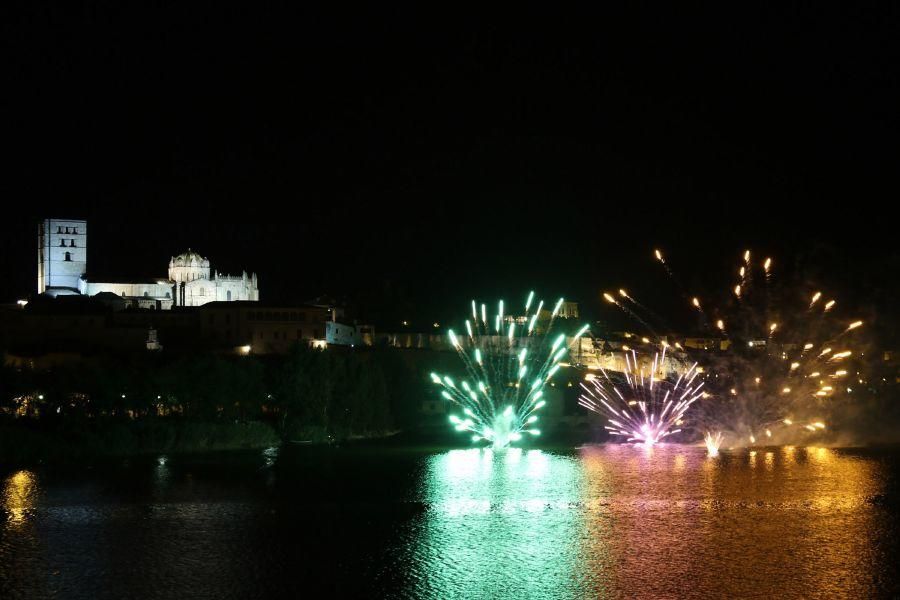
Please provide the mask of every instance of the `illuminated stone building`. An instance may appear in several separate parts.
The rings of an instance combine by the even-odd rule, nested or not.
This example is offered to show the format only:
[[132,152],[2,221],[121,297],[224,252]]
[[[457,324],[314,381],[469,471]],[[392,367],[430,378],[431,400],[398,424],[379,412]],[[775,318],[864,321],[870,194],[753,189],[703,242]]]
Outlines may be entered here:
[[228,275],[212,271],[208,259],[191,250],[170,259],[167,276],[153,279],[94,280],[87,275],[87,222],[82,220],[46,219],[40,225],[38,235],[38,293],[51,296],[68,295],[94,296],[100,293],[107,292],[125,299],[132,307],[166,310],[176,306],[201,306],[209,302],[259,301],[257,274]]

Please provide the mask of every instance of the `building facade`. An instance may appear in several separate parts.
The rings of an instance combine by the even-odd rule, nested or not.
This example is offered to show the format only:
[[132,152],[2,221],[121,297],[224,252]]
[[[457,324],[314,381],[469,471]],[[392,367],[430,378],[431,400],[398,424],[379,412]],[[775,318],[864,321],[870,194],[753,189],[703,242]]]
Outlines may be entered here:
[[300,305],[269,305],[247,302],[216,302],[206,304],[197,312],[200,338],[213,345],[228,347],[245,354],[278,354],[287,352],[296,344],[313,345],[317,342],[324,343],[326,326],[329,321],[327,311],[319,307]]
[[295,346],[324,346],[329,317],[323,308],[305,305],[269,305],[250,301],[210,302],[198,308],[175,308],[165,311],[126,310],[126,300],[114,294],[103,293],[90,297],[75,294],[57,298],[39,297],[24,305],[0,306],[0,345],[10,356],[44,356],[62,353],[74,356],[108,352],[140,352],[163,349],[167,352],[196,354],[201,352],[224,353],[244,355],[286,353]]
[[78,293],[81,278],[86,271],[87,263],[87,221],[64,219],[46,219],[40,224],[38,232],[38,293],[44,293],[50,290],[55,290],[59,293]]
[[171,258],[169,265],[169,280],[175,284],[175,306],[201,306],[210,302],[251,301],[259,301],[257,278],[255,273],[249,275],[244,271],[239,277],[215,272],[211,274],[210,263],[208,259],[190,250],[176,257]]
[[87,222],[82,220],[46,219],[40,225],[38,235],[38,293],[52,296],[77,294],[91,296],[106,292],[125,298],[129,305],[144,308],[166,310],[178,306],[201,306],[210,302],[259,301],[258,279],[255,273],[249,274],[245,271],[238,275],[229,275],[210,270],[210,261],[191,249],[170,259],[167,277],[144,280],[128,279],[112,281],[94,280],[87,275]]

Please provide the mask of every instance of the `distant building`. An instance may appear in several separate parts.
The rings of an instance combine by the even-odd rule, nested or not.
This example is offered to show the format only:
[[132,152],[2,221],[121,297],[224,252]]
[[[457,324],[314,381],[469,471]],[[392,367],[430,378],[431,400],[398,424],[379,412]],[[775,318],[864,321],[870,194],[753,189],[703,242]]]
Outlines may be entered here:
[[[553,317],[553,308],[544,305],[536,314],[537,317],[534,324],[534,330],[539,333],[546,331]],[[555,318],[570,319],[577,319],[579,316],[578,303],[573,301],[564,301],[559,304]],[[536,315],[515,314],[511,315],[507,314],[503,320],[507,323],[515,323],[518,325],[529,325],[531,320]]]
[[169,265],[169,280],[176,283],[176,306],[200,306],[209,302],[259,301],[257,277],[255,273],[248,275],[245,271],[239,276],[227,275],[217,272],[210,277],[210,261],[189,249],[187,252],[171,259]]
[[328,317],[325,330],[325,345],[370,346],[374,344],[374,327],[370,325],[359,325],[355,319],[350,324],[345,303],[328,296],[320,296],[306,302],[307,304],[325,310]]
[[682,343],[685,348],[699,350],[727,350],[730,345],[730,341],[716,337],[684,337]]
[[40,225],[38,235],[38,293],[52,296],[73,295],[95,296],[102,293],[114,294],[125,299],[128,305],[143,308],[166,310],[179,306],[201,306],[210,302],[259,301],[258,279],[255,273],[249,275],[244,271],[239,277],[211,271],[208,259],[191,250],[170,259],[167,277],[149,279],[95,280],[87,275],[87,223],[83,220],[45,219]]
[[370,346],[374,345],[375,340],[374,333],[374,328],[370,325],[347,324],[335,321],[327,321],[325,341],[329,345]]
[[23,307],[15,305],[0,307],[0,331],[8,356],[39,357],[63,353],[74,356],[108,352],[132,353],[163,349],[167,352],[203,352],[247,354],[277,354],[286,352],[296,344],[317,346],[326,344],[326,328],[331,321],[323,308],[304,305],[267,305],[256,302],[210,302],[198,308],[178,307],[164,311],[141,310],[125,306],[125,299],[105,292],[92,297],[73,295],[56,298],[40,297]]
[[558,314],[559,318],[572,318],[576,319],[580,317],[579,316],[578,303],[573,301],[563,301],[560,307]]
[[38,237],[38,293],[44,293],[50,290],[57,290],[61,293],[78,293],[81,279],[86,271],[87,263],[87,224],[84,220],[45,219],[39,228]]
[[153,351],[162,349],[162,345],[158,342],[157,335],[157,331],[151,327],[148,331],[148,336],[146,344],[146,348]]
[[362,345],[362,338],[359,334],[356,326],[342,323],[335,321],[328,321],[326,324],[326,334],[325,339],[327,344],[356,346],[354,345]]
[[205,304],[198,312],[199,337],[209,345],[233,349],[243,354],[273,354],[284,353],[297,343],[316,346],[325,342],[326,328],[330,322],[326,310],[319,307],[304,305],[265,305],[252,302],[217,302]]

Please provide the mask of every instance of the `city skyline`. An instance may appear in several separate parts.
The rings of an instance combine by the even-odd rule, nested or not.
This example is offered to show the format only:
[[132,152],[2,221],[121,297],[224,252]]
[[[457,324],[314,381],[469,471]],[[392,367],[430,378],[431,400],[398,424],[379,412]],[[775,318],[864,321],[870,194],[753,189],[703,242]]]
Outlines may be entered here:
[[425,318],[441,318],[463,281],[475,292],[496,295],[533,288],[576,297],[599,310],[602,288],[628,284],[656,245],[687,265],[711,259],[723,269],[745,247],[827,268],[836,291],[883,309],[897,293],[898,252],[891,242],[893,223],[876,208],[900,194],[893,169],[900,126],[895,111],[900,95],[893,69],[900,47],[888,18],[804,14],[784,7],[749,15],[732,7],[702,18],[678,11],[634,21],[625,9],[609,8],[593,19],[560,12],[535,36],[512,21],[496,26],[436,22],[413,10],[341,15],[313,7],[274,20],[248,11],[214,12],[188,7],[148,12],[136,7],[50,12],[24,7],[9,58],[16,92],[3,101],[12,118],[5,142],[12,151],[2,189],[8,203],[5,235],[0,238],[0,301],[14,301],[32,289],[33,230],[43,217],[79,218],[92,222],[91,266],[100,276],[157,275],[160,262],[190,247],[214,258],[224,271],[257,270],[264,284],[263,296],[275,301],[332,294],[415,304]]
[[[461,262],[447,268],[457,269],[456,279],[422,265],[421,272],[406,271],[388,263],[384,269],[365,270],[365,261],[385,258],[378,251],[349,265],[325,260],[272,261],[270,257],[297,245],[272,232],[284,231],[289,226],[228,223],[201,224],[187,231],[175,225],[145,220],[142,230],[151,242],[133,244],[136,229],[121,219],[114,227],[105,227],[102,212],[91,227],[91,243],[88,247],[89,277],[119,281],[131,278],[158,278],[172,251],[168,247],[201,248],[204,255],[212,257],[221,272],[249,269],[260,271],[262,300],[278,304],[304,302],[324,294],[362,309],[360,317],[387,325],[413,320],[417,329],[424,329],[434,321],[449,318],[445,300],[449,292],[468,302],[464,284],[467,265]],[[642,298],[653,293],[662,280],[653,268],[653,246],[649,238],[597,248],[597,260],[582,269],[591,256],[565,257],[566,249],[548,248],[536,253],[536,263],[502,254],[473,257],[470,293],[486,293],[501,297],[543,288],[579,302],[585,314],[622,327],[628,320],[607,309],[601,292],[626,286]],[[870,313],[889,304],[896,283],[886,279],[873,289],[873,279],[890,270],[888,265],[880,273],[876,265],[897,259],[890,253],[874,254],[864,245],[850,248],[822,242],[809,244],[793,254],[777,255],[779,269],[799,281],[808,280],[811,288],[820,284]],[[662,246],[691,289],[702,295],[716,293],[715,282],[730,271],[735,258],[746,246],[738,240],[718,240],[711,231],[705,246],[683,245]],[[35,269],[34,236],[36,224],[27,251],[15,242],[17,235],[9,235],[4,242],[12,247],[5,255],[9,264],[14,256],[29,263],[14,264],[3,284],[8,303],[34,294]],[[329,256],[330,246],[320,246],[319,253],[305,248],[310,260]],[[769,247],[796,247],[790,243],[775,243],[753,250],[767,256]],[[671,329],[692,328],[693,320],[670,322]],[[893,339],[891,330],[881,332],[885,342]],[[590,244],[597,246],[606,238],[598,235]],[[585,279],[580,272],[598,273],[594,278]],[[425,239],[423,248],[439,254]],[[412,262],[420,264],[429,257],[417,256]]]

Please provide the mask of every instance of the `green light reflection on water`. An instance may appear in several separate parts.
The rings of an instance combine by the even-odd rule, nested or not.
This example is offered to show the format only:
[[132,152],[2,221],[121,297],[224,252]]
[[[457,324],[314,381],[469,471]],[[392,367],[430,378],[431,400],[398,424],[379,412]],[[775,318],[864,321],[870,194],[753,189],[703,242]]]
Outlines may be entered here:
[[580,501],[584,473],[577,458],[533,450],[511,448],[500,451],[485,449],[454,450],[428,458],[423,478],[423,499],[429,509],[415,527],[409,564],[413,566],[414,596],[431,598],[476,597],[572,597],[582,590],[579,536],[584,531]]

